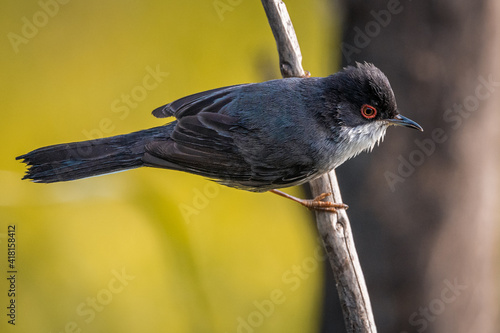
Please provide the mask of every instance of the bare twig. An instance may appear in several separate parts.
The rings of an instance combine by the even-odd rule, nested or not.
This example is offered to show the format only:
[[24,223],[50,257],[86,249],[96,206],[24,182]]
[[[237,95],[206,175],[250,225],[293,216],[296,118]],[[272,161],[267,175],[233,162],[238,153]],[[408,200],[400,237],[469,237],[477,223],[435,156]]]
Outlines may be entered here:
[[[376,332],[376,328],[366,285],[355,247],[349,221],[345,210],[339,210],[336,214],[322,211],[316,211],[317,227],[333,270],[342,307],[346,326],[348,332]],[[281,73],[283,77],[303,77],[309,75],[302,68],[302,58],[299,45],[289,16],[285,4],[280,0],[262,0],[263,5],[276,41],[279,55]],[[338,203],[342,201],[334,169],[332,171],[309,183],[314,197],[323,193],[332,193],[333,201]]]
[[[316,211],[316,217],[318,230],[333,270],[342,307],[346,327],[348,332],[376,332],[376,328],[371,307],[369,296],[361,267],[356,250],[351,230],[350,223],[345,210],[338,210],[337,214],[327,213],[329,212]],[[332,171],[309,183],[314,196],[324,193],[332,193],[333,201],[338,203],[342,202],[340,191],[337,181],[335,171]]]
[[282,1],[271,1],[261,0],[272,30],[278,49],[280,70],[283,77],[302,77],[307,76],[307,74],[302,67],[302,56],[296,35],[290,18],[285,5]]

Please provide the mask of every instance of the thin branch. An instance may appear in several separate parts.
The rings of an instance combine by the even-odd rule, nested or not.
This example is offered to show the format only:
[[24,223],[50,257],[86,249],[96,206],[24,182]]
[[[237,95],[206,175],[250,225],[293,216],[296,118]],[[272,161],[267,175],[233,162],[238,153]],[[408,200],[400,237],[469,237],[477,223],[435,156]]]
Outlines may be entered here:
[[[316,211],[317,227],[334,273],[340,300],[342,306],[346,328],[348,332],[376,332],[376,328],[366,285],[355,247],[349,221],[345,210],[340,210],[336,213]],[[302,57],[293,26],[284,3],[279,0],[261,0],[276,41],[279,54],[281,72],[283,77],[303,77],[309,75],[302,68]],[[310,182],[310,186],[314,197],[324,193],[332,193],[333,201],[338,203],[342,202],[340,191],[334,170]]]
[[272,30],[277,45],[279,57],[280,70],[283,77],[301,77],[308,76],[308,74],[302,67],[302,56],[296,35],[292,23],[285,5],[282,1],[267,1],[263,0],[262,3]]
[[[337,214],[325,212],[316,211],[316,218],[318,230],[323,243],[335,276],[337,288],[344,316],[345,324],[348,332],[376,332],[376,328],[371,307],[369,296],[355,246],[349,220],[345,210],[338,210]],[[333,201],[340,203],[342,200],[335,172],[333,169],[332,171],[311,182],[310,185],[313,196],[316,196],[322,193],[332,193]]]

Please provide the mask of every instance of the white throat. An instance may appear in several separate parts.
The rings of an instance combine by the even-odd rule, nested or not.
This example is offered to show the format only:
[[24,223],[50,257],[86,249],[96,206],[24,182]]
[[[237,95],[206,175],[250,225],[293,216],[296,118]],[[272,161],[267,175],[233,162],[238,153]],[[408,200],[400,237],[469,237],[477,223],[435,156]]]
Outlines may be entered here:
[[336,157],[336,166],[366,150],[370,151],[374,148],[375,144],[379,144],[384,138],[388,124],[381,121],[375,121],[370,123],[360,126],[354,128],[342,127],[339,134],[340,139],[337,146]]

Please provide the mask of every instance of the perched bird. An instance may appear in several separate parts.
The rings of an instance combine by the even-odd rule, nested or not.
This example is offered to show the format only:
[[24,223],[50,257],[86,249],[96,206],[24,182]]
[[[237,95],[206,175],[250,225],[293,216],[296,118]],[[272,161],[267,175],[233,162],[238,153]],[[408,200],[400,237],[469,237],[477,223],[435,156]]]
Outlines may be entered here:
[[[387,128],[391,125],[411,127],[422,131],[422,126],[398,113],[395,97],[387,77],[375,65],[357,63],[327,77],[289,78],[251,84],[243,84],[214,89],[187,96],[154,110],[153,115],[159,118],[175,117],[174,121],[161,126],[128,134],[94,140],[55,145],[37,149],[19,157],[29,167],[24,178],[43,183],[67,181],[145,166],[182,171],[203,176],[230,187],[258,192],[272,191],[283,196],[289,196],[276,189],[305,183],[337,167],[350,158],[366,150],[370,150],[383,139]],[[346,206],[322,201],[327,194],[311,200],[293,199],[308,207],[333,211]]]

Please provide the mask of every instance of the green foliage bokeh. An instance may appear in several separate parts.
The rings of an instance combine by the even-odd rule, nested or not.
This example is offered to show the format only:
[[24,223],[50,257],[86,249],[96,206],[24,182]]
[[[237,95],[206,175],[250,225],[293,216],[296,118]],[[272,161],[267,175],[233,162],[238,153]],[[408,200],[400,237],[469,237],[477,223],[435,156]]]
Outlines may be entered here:
[[[8,1],[3,2],[0,26],[4,37],[0,51],[1,84],[0,227],[1,310],[7,305],[6,256],[7,225],[16,225],[16,294],[17,314],[15,327],[8,323],[3,309],[0,324],[3,332],[247,332],[249,327],[256,332],[311,332],[317,330],[321,313],[322,264],[314,224],[307,210],[291,202],[270,194],[255,194],[223,187],[196,176],[166,170],[142,169],[72,182],[46,185],[20,181],[25,169],[14,157],[41,146],[120,134],[160,125],[163,121],[150,115],[150,110],[185,95],[220,86],[279,78],[278,61],[274,39],[259,1],[50,1]],[[330,49],[333,27],[325,1],[287,0],[287,5],[301,45],[306,69],[316,76],[330,75],[337,52]],[[23,29],[26,21],[39,24],[33,31]],[[161,73],[156,81],[150,76],[154,71]]]

